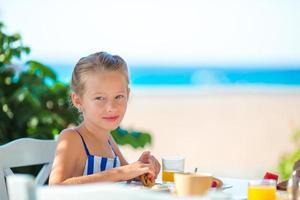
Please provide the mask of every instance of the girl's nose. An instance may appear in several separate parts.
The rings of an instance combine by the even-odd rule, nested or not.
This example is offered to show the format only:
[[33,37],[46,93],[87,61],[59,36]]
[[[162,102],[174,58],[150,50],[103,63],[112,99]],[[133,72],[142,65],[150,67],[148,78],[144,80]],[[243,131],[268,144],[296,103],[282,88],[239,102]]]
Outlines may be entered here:
[[108,101],[106,106],[107,112],[114,112],[116,109],[116,105],[114,101]]

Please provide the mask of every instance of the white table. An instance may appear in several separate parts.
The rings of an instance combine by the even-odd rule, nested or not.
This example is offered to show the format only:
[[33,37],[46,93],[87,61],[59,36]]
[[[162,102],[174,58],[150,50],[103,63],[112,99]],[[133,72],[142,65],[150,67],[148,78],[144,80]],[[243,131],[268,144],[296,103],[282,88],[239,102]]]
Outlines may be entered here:
[[[213,191],[209,194],[215,195],[216,194],[223,194],[222,198],[212,198],[212,196],[196,197],[186,197],[184,198],[175,196],[165,192],[159,192],[144,188],[138,185],[122,183],[101,183],[80,185],[66,186],[56,186],[50,187],[46,186],[42,186],[34,187],[34,179],[26,179],[23,181],[24,177],[20,176],[19,178],[15,178],[10,180],[10,188],[11,192],[23,194],[22,196],[23,198],[11,199],[14,200],[28,200],[28,196],[36,196],[36,200],[66,200],[70,199],[75,200],[121,200],[141,200],[139,199],[148,200],[195,200],[209,200],[213,199],[226,200],[241,200],[247,198],[247,190],[248,180],[237,179],[231,178],[220,178],[223,182],[225,186],[233,186],[220,193]],[[25,184],[14,184],[13,181],[18,182],[22,182]],[[225,195],[225,198],[223,193],[231,195]]]
[[[245,179],[231,178],[218,177],[221,181],[222,179],[224,189],[222,191],[227,194],[230,194],[233,199],[236,200],[246,200],[247,198],[247,192],[248,184],[249,180]],[[132,185],[130,186],[135,187],[139,188],[140,186],[139,184],[138,184],[133,183],[128,185]],[[162,183],[162,181],[158,179],[156,182],[158,183]],[[120,184],[125,184],[123,183],[117,183]]]
[[249,180],[244,179],[230,178],[220,178],[220,181],[221,179],[226,187],[226,185],[233,186],[227,189],[224,189],[224,192],[227,193],[231,194],[233,198],[238,200],[247,199],[247,189]]

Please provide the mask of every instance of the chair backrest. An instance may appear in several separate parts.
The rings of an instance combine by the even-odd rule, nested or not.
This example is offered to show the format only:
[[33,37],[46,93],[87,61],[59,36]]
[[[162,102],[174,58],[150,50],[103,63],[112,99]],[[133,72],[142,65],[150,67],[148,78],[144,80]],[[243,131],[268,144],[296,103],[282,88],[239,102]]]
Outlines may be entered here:
[[46,182],[51,170],[52,164],[54,157],[56,145],[56,140],[44,140],[28,138],[21,138],[23,139],[18,139],[4,145],[0,146],[0,200],[8,200],[7,188],[5,178],[9,175],[13,174],[10,168],[27,166],[44,164],[42,168],[38,174],[35,180],[35,184],[40,185],[44,184]]

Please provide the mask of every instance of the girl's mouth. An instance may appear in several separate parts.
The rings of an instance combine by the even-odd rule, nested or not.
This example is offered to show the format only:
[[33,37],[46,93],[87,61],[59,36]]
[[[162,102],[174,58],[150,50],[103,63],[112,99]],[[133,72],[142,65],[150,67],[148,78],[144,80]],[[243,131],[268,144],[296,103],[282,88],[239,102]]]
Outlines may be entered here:
[[112,122],[116,121],[119,117],[120,116],[106,116],[108,117],[102,117],[102,119],[106,120],[104,121]]

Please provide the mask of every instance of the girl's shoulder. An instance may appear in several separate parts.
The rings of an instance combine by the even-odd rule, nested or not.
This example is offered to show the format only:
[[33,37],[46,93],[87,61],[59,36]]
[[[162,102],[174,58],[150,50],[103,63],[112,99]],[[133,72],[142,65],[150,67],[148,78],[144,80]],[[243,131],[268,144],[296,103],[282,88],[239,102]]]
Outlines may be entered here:
[[75,144],[79,144],[81,143],[81,139],[79,134],[72,128],[69,128],[65,129],[60,132],[58,141],[59,143],[61,142],[72,143],[72,145]]

